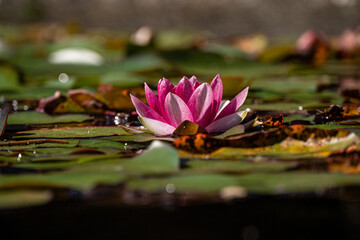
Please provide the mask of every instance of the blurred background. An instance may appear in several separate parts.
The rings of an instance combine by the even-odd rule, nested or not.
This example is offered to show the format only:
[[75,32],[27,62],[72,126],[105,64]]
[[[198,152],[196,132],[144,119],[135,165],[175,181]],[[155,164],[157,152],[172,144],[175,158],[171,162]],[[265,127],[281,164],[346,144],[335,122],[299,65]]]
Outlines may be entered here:
[[33,22],[60,23],[74,21],[86,28],[105,28],[121,30],[133,30],[142,26],[146,25],[156,30],[162,30],[172,28],[187,30],[207,31],[221,37],[262,33],[268,36],[296,36],[310,28],[320,31],[330,35],[339,34],[346,28],[355,28],[360,22],[360,0],[354,0],[229,0],[0,0],[0,22],[5,23],[25,24]]
[[[129,91],[140,98],[144,98],[143,85],[145,80],[154,90],[159,79],[165,77],[176,84],[182,76],[196,76],[202,81],[211,81],[216,74],[220,74],[224,84],[224,96],[230,98],[248,85],[251,89],[246,106],[256,109],[289,110],[326,108],[333,104],[341,104],[343,100],[340,95],[334,93],[339,86],[339,79],[348,78],[341,91],[347,94],[346,101],[359,102],[360,48],[360,0],[179,0],[0,0],[0,102],[11,103],[14,110],[36,110],[41,99],[50,97],[59,102],[50,108],[42,106],[39,110],[52,114],[75,112],[87,112],[100,115],[106,109],[129,112],[134,109],[129,97]],[[71,89],[84,89],[100,95],[95,105],[88,106],[84,103],[66,102],[66,97],[71,98]]]

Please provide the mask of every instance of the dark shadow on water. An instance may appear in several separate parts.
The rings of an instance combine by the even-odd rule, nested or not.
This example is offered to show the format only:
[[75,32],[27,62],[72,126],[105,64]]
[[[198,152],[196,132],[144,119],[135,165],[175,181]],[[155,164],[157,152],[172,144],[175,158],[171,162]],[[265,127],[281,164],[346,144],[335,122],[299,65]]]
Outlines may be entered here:
[[14,210],[0,211],[1,234],[9,239],[30,239],[34,238],[61,239],[244,239],[248,240],[259,239],[358,239],[360,228],[360,203],[310,197],[292,198],[275,197],[271,198],[252,199],[239,201],[229,204],[219,203],[215,204],[195,205],[168,210],[158,207],[127,207],[101,206],[87,202],[78,201],[53,203],[46,206]]

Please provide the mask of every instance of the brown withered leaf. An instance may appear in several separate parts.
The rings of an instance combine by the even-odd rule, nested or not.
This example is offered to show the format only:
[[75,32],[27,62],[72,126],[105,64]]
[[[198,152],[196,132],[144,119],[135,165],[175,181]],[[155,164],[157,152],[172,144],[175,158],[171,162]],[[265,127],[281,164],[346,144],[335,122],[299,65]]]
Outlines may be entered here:
[[314,119],[315,123],[324,123],[337,120],[344,120],[349,119],[356,118],[360,117],[359,110],[360,105],[350,104],[346,104],[343,106],[333,105],[332,104],[328,110],[321,111],[319,110],[315,113],[315,117]]
[[60,91],[56,91],[54,95],[50,97],[42,99],[40,101],[37,111],[50,114],[75,113],[80,113],[99,114],[103,113],[106,109],[105,104],[100,101],[100,100],[96,98],[95,94],[84,89],[76,89],[68,91],[67,96],[63,96]]
[[54,114],[72,113],[84,113],[85,111],[85,109],[81,106],[71,99],[67,98],[66,101],[60,103],[49,113]]
[[60,91],[56,91],[53,96],[48,97],[40,100],[39,105],[37,109],[38,112],[46,113],[51,114],[58,105],[65,102],[66,101],[66,97],[62,95]]
[[258,119],[256,125],[261,125],[265,127],[266,128],[280,127],[283,124],[284,118],[283,114],[278,114],[280,115],[270,116],[266,116]]
[[173,134],[181,136],[190,135],[194,135],[198,133],[206,133],[207,131],[203,128],[197,124],[193,122],[187,120],[183,122],[176,128],[176,129],[173,133]]
[[198,135],[180,137],[173,142],[173,145],[178,148],[189,152],[202,153],[210,153],[222,147],[247,148],[255,148],[267,146],[279,143],[289,137],[296,140],[302,141],[306,141],[311,138],[316,140],[334,137],[342,138],[346,136],[350,133],[344,130],[330,131],[330,130],[315,128],[309,128],[303,125],[294,125],[287,127],[281,127],[275,130],[260,132],[248,133],[231,138],[231,137],[224,140],[213,138],[205,134],[196,134]]
[[129,96],[131,94],[137,97],[144,102],[146,102],[145,93],[143,88],[137,87],[139,88],[127,89],[122,89],[109,84],[102,84],[98,87],[96,96],[100,99],[103,99],[106,103],[106,104],[109,109],[129,111],[134,109],[134,107]]
[[225,140],[217,139],[209,137],[208,135],[203,133],[200,133],[195,135],[189,136],[184,136],[176,139],[173,143],[173,144],[176,148],[190,152],[201,153],[205,153],[212,152],[220,148],[221,147],[226,146],[227,141]]
[[85,112],[95,114],[99,114],[103,113],[105,109],[105,105],[100,101],[96,98],[95,94],[84,89],[76,89],[72,90],[68,90],[68,99],[70,99],[76,103],[80,106],[84,108]]

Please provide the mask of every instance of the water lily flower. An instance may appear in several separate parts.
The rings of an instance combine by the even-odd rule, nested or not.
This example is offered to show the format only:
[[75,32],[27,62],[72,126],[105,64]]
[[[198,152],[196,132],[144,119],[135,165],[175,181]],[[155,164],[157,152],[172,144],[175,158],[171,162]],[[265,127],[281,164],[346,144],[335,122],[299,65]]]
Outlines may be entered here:
[[226,100],[222,101],[223,89],[222,80],[218,74],[212,81],[211,84],[205,83],[200,84],[197,78],[194,76],[189,79],[186,76],[181,79],[177,86],[173,86],[171,82],[165,78],[159,80],[157,90],[158,96],[145,84],[145,92],[148,106],[135,97],[130,95],[133,103],[139,116],[139,121],[146,127],[157,135],[171,135],[181,123],[187,120],[195,123],[204,128],[210,133],[223,132],[240,123],[246,116],[247,111],[239,111],[240,106],[244,103],[248,92],[248,86],[230,101]]

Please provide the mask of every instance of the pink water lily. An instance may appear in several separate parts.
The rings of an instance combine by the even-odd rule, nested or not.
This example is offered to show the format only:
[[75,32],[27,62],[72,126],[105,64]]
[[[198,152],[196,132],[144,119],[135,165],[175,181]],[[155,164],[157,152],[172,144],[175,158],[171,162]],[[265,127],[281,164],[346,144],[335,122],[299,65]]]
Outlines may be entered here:
[[222,101],[223,87],[221,78],[218,74],[212,81],[210,85],[207,83],[200,83],[194,75],[192,78],[183,77],[176,87],[171,82],[165,78],[159,80],[157,90],[158,96],[145,84],[145,92],[148,106],[135,97],[130,95],[139,117],[140,122],[151,131],[158,135],[171,135],[177,127],[186,120],[193,122],[204,128],[210,133],[219,132],[223,132],[240,123],[246,117],[246,111],[239,111],[240,106],[244,103],[248,92],[248,86],[230,101],[226,100]]

